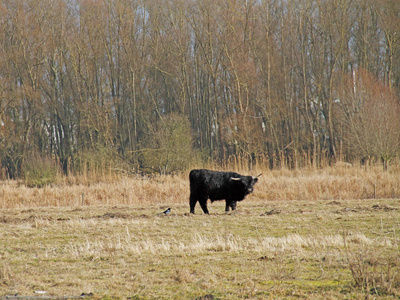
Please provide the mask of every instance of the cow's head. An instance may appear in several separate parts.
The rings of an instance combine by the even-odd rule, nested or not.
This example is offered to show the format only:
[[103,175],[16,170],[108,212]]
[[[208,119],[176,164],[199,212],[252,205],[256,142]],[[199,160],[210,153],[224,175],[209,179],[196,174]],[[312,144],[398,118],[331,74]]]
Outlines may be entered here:
[[231,177],[231,180],[235,181],[239,184],[241,185],[241,189],[245,192],[246,195],[251,193],[253,192],[255,183],[258,181],[258,177],[262,175],[262,173],[257,176],[242,176],[237,178],[233,177]]

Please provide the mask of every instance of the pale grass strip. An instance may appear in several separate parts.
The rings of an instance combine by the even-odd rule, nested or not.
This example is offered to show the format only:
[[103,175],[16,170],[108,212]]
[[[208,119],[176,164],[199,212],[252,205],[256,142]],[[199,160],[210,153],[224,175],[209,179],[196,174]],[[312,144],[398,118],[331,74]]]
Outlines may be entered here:
[[[149,238],[138,240],[133,240],[129,234],[123,237],[120,236],[103,240],[86,241],[82,243],[70,243],[67,248],[67,252],[76,257],[87,256],[100,257],[106,254],[115,253],[127,253],[135,255],[150,254],[175,254],[179,253],[194,254],[208,251],[211,252],[235,252],[246,251],[263,252],[268,251],[272,252],[277,251],[302,251],[320,249],[331,247],[339,249],[344,247],[345,243],[343,235],[331,235],[303,236],[296,234],[280,237],[242,238],[242,237],[215,235],[217,236],[203,236],[197,234],[187,241],[169,237],[156,240]],[[346,235],[346,246],[350,247],[358,245],[375,246],[391,246],[390,240],[371,239],[360,233]]]

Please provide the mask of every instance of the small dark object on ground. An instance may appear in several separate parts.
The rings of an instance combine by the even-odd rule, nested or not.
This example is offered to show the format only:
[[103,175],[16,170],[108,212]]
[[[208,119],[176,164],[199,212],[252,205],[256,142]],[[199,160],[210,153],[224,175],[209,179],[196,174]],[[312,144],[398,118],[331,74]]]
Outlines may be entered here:
[[217,299],[211,294],[206,294],[206,295],[195,298],[194,300],[212,300]]

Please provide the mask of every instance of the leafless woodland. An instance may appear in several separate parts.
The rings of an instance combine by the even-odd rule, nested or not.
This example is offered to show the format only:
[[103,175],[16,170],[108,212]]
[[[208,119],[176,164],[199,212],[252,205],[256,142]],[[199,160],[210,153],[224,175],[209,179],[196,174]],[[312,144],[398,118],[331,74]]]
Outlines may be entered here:
[[64,172],[80,172],[91,164],[112,163],[113,168],[142,172],[172,173],[202,160],[224,163],[238,157],[252,164],[259,162],[270,168],[312,166],[339,161],[382,161],[385,167],[398,154],[400,129],[399,91],[400,79],[400,2],[395,0],[298,0],[294,1],[274,0],[257,1],[165,0],[146,1],[142,0],[0,0],[0,155],[3,176],[17,178],[36,168],[28,165],[34,162],[56,164]]

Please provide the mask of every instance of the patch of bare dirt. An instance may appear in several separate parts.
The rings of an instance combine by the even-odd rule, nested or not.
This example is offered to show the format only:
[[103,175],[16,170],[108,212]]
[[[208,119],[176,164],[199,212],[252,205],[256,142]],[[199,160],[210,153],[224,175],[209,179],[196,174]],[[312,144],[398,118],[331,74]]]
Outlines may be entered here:
[[98,218],[105,219],[119,219],[117,218],[124,219],[130,219],[134,218],[130,215],[122,213],[116,212],[108,212],[100,216],[98,216]]
[[378,210],[389,211],[398,210],[398,208],[396,208],[383,204],[384,205],[377,204],[375,205],[373,205],[372,208],[374,210]]
[[268,211],[263,214],[261,214],[261,216],[265,216],[274,215],[280,214],[282,212],[279,210],[274,208],[274,209]]

